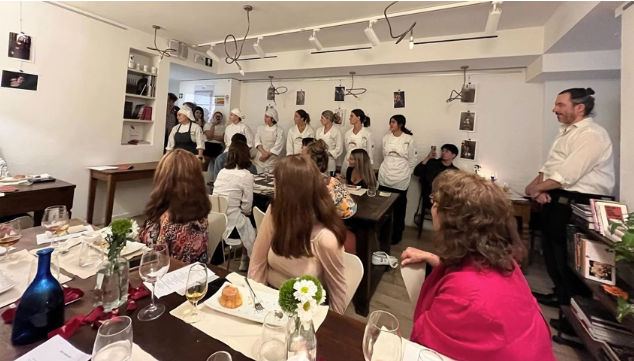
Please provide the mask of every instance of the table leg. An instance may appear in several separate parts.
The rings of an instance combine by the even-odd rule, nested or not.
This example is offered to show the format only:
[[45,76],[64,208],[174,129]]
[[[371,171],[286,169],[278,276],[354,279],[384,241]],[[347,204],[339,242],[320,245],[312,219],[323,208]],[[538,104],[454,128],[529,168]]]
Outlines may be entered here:
[[34,211],[34,227],[42,226],[41,225],[41,223],[43,218],[44,210],[36,210],[38,211]]
[[97,185],[98,180],[95,178],[91,176],[90,178],[89,191],[88,199],[87,214],[87,223],[92,224],[93,222],[93,218],[95,201]]
[[364,226],[358,226],[355,233],[357,240],[356,248],[357,254],[364,266],[364,273],[358,288],[353,299],[356,313],[365,317],[369,314],[369,301],[371,284],[372,266],[372,241],[370,235],[374,231],[372,228]]
[[104,214],[105,220],[105,226],[107,226],[111,223],[113,210],[114,201],[116,185],[116,181],[112,179],[112,176],[109,176],[107,182],[106,208],[105,215]]

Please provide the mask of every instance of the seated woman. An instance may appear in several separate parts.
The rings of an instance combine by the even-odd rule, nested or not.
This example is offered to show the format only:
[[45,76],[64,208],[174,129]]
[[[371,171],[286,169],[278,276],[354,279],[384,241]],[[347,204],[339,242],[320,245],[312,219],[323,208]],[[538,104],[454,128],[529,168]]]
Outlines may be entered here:
[[402,265],[426,261],[434,267],[433,271],[424,281],[414,315],[414,323],[411,340],[456,360],[511,361],[554,361],[550,332],[545,320],[514,257],[522,256],[524,251],[519,238],[511,206],[503,192],[491,182],[475,174],[459,171],[448,170],[439,174],[433,183],[432,210],[436,255],[410,247],[403,252]]
[[306,137],[308,138],[303,138],[302,141],[301,154],[306,154],[306,150],[308,146],[316,141],[316,139],[311,137]]
[[[254,228],[251,223],[249,217],[252,211],[254,178],[248,169],[252,166],[248,146],[245,142],[239,141],[230,143],[227,161],[225,168],[220,171],[214,183],[213,195],[227,196],[228,200],[228,207],[226,212],[227,218],[227,226],[223,238],[226,241],[230,239],[239,239],[250,257],[252,251],[256,233]],[[246,271],[247,263],[247,257],[243,256],[240,269]]]
[[314,276],[320,280],[326,290],[330,309],[341,314],[345,313],[346,285],[344,272],[343,247],[346,229],[333,204],[319,169],[308,157],[298,156],[288,156],[279,161],[274,171],[275,183],[275,197],[267,211],[258,232],[251,259],[248,277],[258,282],[279,288],[287,279],[307,275]]
[[165,154],[159,163],[155,172],[152,192],[144,213],[148,217],[140,234],[140,240],[148,245],[162,243],[166,243],[171,257],[190,263],[199,262],[206,263],[208,259],[207,245],[208,241],[208,215],[211,209],[203,176],[200,167],[200,163],[196,156],[186,150],[176,149]]
[[356,149],[352,151],[348,161],[349,166],[346,171],[346,176],[345,180],[340,174],[336,178],[341,182],[349,185],[358,186],[362,188],[368,189],[371,187],[376,189],[378,184],[376,178],[369,155],[364,149]]

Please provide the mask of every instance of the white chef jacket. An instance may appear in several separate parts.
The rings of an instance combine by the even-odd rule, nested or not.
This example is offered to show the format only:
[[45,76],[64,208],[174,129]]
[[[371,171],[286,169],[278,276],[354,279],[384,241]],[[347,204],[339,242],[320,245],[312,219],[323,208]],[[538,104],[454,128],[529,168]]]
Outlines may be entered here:
[[588,117],[578,123],[568,126],[562,124],[559,132],[548,154],[547,160],[540,170],[544,175],[544,180],[549,179],[559,182],[564,190],[599,195],[611,195],[615,184],[614,163],[612,144],[609,136],[606,130],[594,122],[592,118]]
[[348,160],[350,156],[352,151],[356,149],[364,149],[368,154],[370,158],[372,165],[373,163],[373,158],[374,146],[370,131],[366,127],[362,127],[360,131],[356,134],[353,133],[354,128],[350,129],[346,132],[344,137],[345,143],[346,155],[343,161],[341,172],[342,175],[346,176],[346,171],[349,165]]
[[328,162],[328,172],[334,172],[336,169],[336,159],[342,154],[343,150],[343,141],[341,133],[337,126],[333,125],[331,129],[325,134],[325,127],[323,126],[318,129],[316,133],[316,139],[323,139],[328,146],[328,151],[330,154]]
[[[178,124],[173,127],[168,138],[168,143],[165,149],[168,150],[173,150],[175,145],[175,136],[176,132],[181,133],[186,133],[189,131],[190,133],[191,140],[197,144],[196,149],[205,149],[205,137],[202,131],[202,129],[198,124],[191,122],[190,124],[184,125]],[[191,124],[191,131],[189,130]]]
[[418,162],[417,157],[417,150],[413,136],[403,133],[398,138],[390,132],[383,137],[382,146],[383,144],[383,155],[384,159],[380,166],[378,184],[388,187],[400,190],[404,190],[408,189],[412,172]]
[[249,148],[253,148],[254,144],[254,134],[250,127],[242,122],[240,122],[236,124],[231,123],[226,126],[224,134],[224,140],[226,147],[224,152],[227,152],[231,143],[231,139],[233,135],[239,133],[245,135]]
[[289,155],[300,154],[302,146],[302,140],[305,138],[315,138],[315,130],[311,126],[307,124],[306,127],[301,134],[297,125],[295,125],[289,129],[287,136],[286,147],[286,154]]
[[[222,124],[215,125],[214,136],[224,136],[224,134],[226,126]],[[207,122],[203,128],[203,131],[206,131],[211,130],[212,126],[211,122]],[[216,140],[206,140],[206,141],[214,143],[221,143]],[[205,135],[205,139],[207,139],[206,137]]]
[[255,241],[256,233],[248,217],[243,214],[251,212],[253,203],[253,193],[254,177],[248,170],[235,168],[236,169],[223,169],[219,172],[214,184],[213,194],[228,197],[228,207],[226,212],[227,218],[227,225],[222,238],[226,241],[235,227],[240,235],[240,240],[247,250],[248,255],[250,256]]
[[276,124],[272,126],[264,125],[259,125],[255,137],[255,149],[261,144],[265,151],[272,153],[272,155],[264,162],[260,161],[261,154],[258,149],[256,155],[254,162],[259,174],[263,172],[268,168],[272,171],[273,167],[277,163],[278,157],[283,149],[284,143],[284,130]]

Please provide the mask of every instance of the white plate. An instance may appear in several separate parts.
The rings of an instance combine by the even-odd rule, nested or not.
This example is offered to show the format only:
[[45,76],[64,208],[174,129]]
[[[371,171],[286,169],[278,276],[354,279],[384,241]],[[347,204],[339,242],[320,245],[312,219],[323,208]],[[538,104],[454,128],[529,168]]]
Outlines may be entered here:
[[[276,294],[265,292],[256,292],[256,296],[261,303],[265,310],[259,312],[255,310],[254,303],[249,289],[226,282],[214,295],[204,302],[204,305],[214,310],[237,317],[260,323],[264,323],[264,319],[268,312],[277,310],[281,312],[281,308],[278,303],[278,294]],[[227,285],[232,285],[238,289],[242,296],[243,303],[240,307],[233,309],[226,308],[220,305],[220,298],[223,290]]]
[[[125,256],[136,252],[142,249],[145,245],[145,244],[138,242],[132,242],[128,241],[125,246],[121,251],[120,256]],[[105,247],[101,250],[106,254],[108,253],[108,249],[109,248]]]
[[350,185],[346,185],[346,188],[351,189],[359,189],[362,187],[360,186]]

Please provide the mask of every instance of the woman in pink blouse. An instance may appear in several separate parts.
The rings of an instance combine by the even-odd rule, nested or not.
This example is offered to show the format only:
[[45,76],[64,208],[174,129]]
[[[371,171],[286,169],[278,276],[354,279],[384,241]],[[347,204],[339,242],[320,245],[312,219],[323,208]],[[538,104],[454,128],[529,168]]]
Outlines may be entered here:
[[491,182],[475,174],[458,171],[445,171],[433,181],[432,210],[436,255],[413,248],[406,249],[402,256],[402,265],[425,261],[435,268],[423,284],[414,315],[414,323],[411,340],[456,360],[467,361],[555,361],[549,329],[523,275],[514,259],[523,253],[510,203],[500,189]]
[[346,229],[333,203],[319,170],[314,162],[308,157],[295,155],[283,158],[274,169],[275,187],[275,197],[266,213],[258,231],[250,262],[248,277],[258,282],[278,288],[288,279],[306,275],[314,276],[321,281],[327,292],[327,299],[330,309],[342,315],[345,311],[346,287],[343,258],[343,245],[346,235]]

